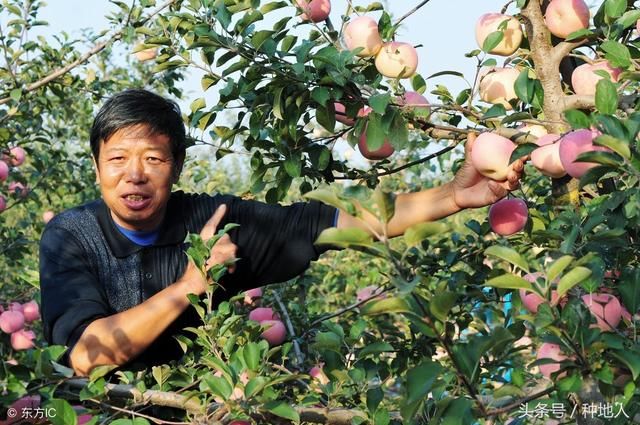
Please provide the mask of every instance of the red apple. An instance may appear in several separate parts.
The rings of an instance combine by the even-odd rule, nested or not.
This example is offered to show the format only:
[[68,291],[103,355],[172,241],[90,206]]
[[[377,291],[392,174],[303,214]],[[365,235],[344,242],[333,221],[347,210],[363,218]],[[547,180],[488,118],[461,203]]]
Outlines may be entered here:
[[494,180],[501,181],[506,180],[509,170],[509,162],[511,155],[517,146],[510,140],[497,134],[489,132],[484,132],[478,136],[472,146],[471,155],[471,161],[477,171],[481,174]]
[[312,378],[319,382],[321,385],[325,385],[329,383],[329,379],[324,372],[321,365],[316,365],[310,369],[309,374]]
[[594,294],[587,294],[581,297],[583,301],[595,317],[597,322],[594,326],[599,328],[603,331],[612,331],[620,322],[623,316],[623,309],[621,304],[617,298],[611,294],[598,293]]
[[480,85],[479,87],[480,97],[482,101],[493,104],[502,104],[508,110],[512,109],[510,101],[518,99],[514,87],[515,82],[520,74],[520,71],[514,68],[502,68],[494,67],[485,72],[480,78]]
[[636,29],[640,34],[640,18],[638,21],[637,19],[636,25]]
[[14,194],[22,198],[26,198],[27,197],[29,192],[29,188],[24,186],[21,182],[13,182],[9,183],[8,188],[9,192]]
[[23,309],[23,313],[25,321],[29,323],[34,321],[40,319],[40,315],[39,306],[36,301],[30,301],[22,305]]
[[0,197],[0,212],[3,212],[6,208],[7,205],[6,200],[1,194]]
[[[522,301],[524,307],[531,313],[536,314],[540,305],[543,303],[547,303],[548,301],[540,296],[536,293],[530,292],[523,289],[519,289],[519,294]],[[558,301],[558,294],[556,290],[552,290],[551,295],[551,305],[556,305],[559,301],[561,306],[562,306],[566,303],[566,299]],[[524,278],[526,279],[526,275]]]
[[362,48],[356,55],[362,57],[366,57],[375,56],[383,45],[383,42],[378,31],[378,25],[376,21],[370,17],[366,16],[359,16],[350,21],[345,28],[344,33],[344,42],[348,50],[352,50]]
[[330,0],[296,0],[296,3],[302,11],[301,18],[306,21],[310,21],[315,23],[323,21],[327,19],[331,11],[331,4]]
[[523,35],[520,23],[517,19],[512,16],[495,13],[487,13],[480,17],[476,24],[475,33],[478,46],[482,48],[486,38],[492,33],[498,31],[501,24],[507,20],[506,28],[502,29],[503,38],[499,44],[489,52],[497,55],[508,56],[514,53],[519,47],[521,43]]
[[268,320],[278,320],[278,315],[274,312],[272,308],[266,307],[260,307],[252,310],[249,314],[248,318],[259,323]]
[[36,336],[34,332],[29,330],[21,329],[11,334],[11,344],[14,350],[24,350],[29,349],[34,347],[35,345],[33,341]]
[[396,42],[389,42],[384,44],[377,54],[375,60],[375,65],[378,71],[383,75],[389,78],[410,78],[416,72],[418,64],[418,55],[416,50],[410,43]]
[[422,95],[417,92],[413,91],[406,91],[402,97],[396,99],[396,102],[401,105],[403,110],[408,110],[420,116],[428,116],[430,112],[429,103],[427,99]]
[[261,298],[263,294],[262,289],[262,288],[258,287],[260,288],[255,288],[248,290],[244,292],[244,303],[248,305],[253,305],[256,300]]
[[49,222],[55,215],[56,214],[52,211],[45,211],[42,216],[43,220],[45,224]]
[[[568,357],[562,353],[560,346],[556,344],[550,343],[543,343],[539,348],[537,355],[537,359],[552,359],[558,361],[558,362],[566,360]],[[560,363],[546,363],[548,364],[539,365],[539,369],[543,376],[550,378],[552,373],[556,372],[560,370]],[[557,377],[561,377],[560,375],[565,375],[562,373]]]
[[533,165],[544,175],[556,178],[560,178],[567,174],[563,166],[560,157],[560,144],[558,141],[561,136],[556,134],[546,134],[535,141],[540,147],[534,150],[531,154],[531,160]]
[[390,143],[388,139],[385,139],[383,145],[379,148],[373,151],[368,148],[367,144],[366,129],[366,125],[359,139],[358,147],[362,156],[370,160],[381,160],[386,158],[392,155],[395,151],[393,147]]
[[[351,118],[346,115],[346,107],[342,103],[336,102],[334,104],[336,120],[348,126],[354,125],[356,119]],[[372,108],[367,107],[363,107],[357,112],[357,117],[363,117],[369,114]]]
[[9,172],[9,166],[4,161],[0,160],[0,182],[4,181],[8,178]]
[[8,333],[12,333],[16,332],[20,330],[24,327],[25,321],[24,315],[19,311],[6,311],[0,314],[0,328],[3,332]]
[[522,199],[514,198],[509,199],[503,199],[493,204],[489,210],[489,222],[491,227],[494,232],[500,235],[507,236],[521,231],[524,227],[528,219],[528,211],[526,203]]
[[286,330],[284,324],[279,320],[265,320],[261,322],[261,325],[265,326],[266,330],[262,332],[261,337],[265,339],[271,346],[280,345],[285,341],[286,337]]
[[17,311],[21,313],[23,312],[23,306],[21,303],[17,302],[10,302],[7,309],[10,311]]
[[230,421],[229,425],[251,425],[251,422],[242,420],[235,420],[231,422]]
[[577,67],[573,72],[571,76],[572,85],[575,93],[579,95],[595,95],[596,91],[596,85],[603,77],[594,71],[605,71],[612,82],[617,82],[622,71],[622,69],[612,67],[607,60],[591,64],[586,63]]
[[589,27],[589,21],[590,15],[589,8],[583,0],[552,0],[547,7],[545,15],[545,23],[550,32],[557,37],[561,38],[565,38],[570,34],[581,29],[585,29]]
[[581,154],[585,152],[598,151],[609,151],[607,148],[593,144],[593,140],[602,133],[594,130],[584,129],[568,132],[560,139],[559,154],[562,165],[568,174],[572,177],[579,178],[585,174],[589,169],[598,165],[597,163],[583,162],[575,162],[576,158]]
[[9,154],[11,165],[14,166],[19,166],[23,164],[26,158],[26,153],[24,149],[18,146],[17,146],[10,149],[10,156]]

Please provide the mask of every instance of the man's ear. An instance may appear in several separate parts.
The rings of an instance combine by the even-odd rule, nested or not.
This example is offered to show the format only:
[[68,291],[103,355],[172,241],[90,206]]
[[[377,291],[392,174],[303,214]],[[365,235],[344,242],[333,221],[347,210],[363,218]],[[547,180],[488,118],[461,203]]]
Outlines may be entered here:
[[97,163],[95,157],[92,157],[93,167],[94,165],[94,170],[96,178],[96,184],[100,185],[100,177],[99,168]]

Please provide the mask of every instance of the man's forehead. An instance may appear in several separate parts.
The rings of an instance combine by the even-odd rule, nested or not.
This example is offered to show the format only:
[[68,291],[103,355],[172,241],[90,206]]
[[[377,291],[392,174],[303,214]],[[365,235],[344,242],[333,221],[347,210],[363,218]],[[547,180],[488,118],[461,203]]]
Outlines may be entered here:
[[146,124],[140,124],[136,125],[125,127],[118,130],[105,140],[101,140],[101,144],[106,148],[117,148],[118,143],[109,143],[113,141],[128,142],[144,142],[157,148],[170,147],[170,140],[168,136],[164,134],[155,132]]

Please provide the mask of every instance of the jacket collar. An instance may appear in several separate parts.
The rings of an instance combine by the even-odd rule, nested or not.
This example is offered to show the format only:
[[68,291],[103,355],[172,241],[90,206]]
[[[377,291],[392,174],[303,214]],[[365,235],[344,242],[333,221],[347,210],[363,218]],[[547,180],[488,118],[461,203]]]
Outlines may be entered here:
[[[135,254],[145,248],[136,244],[131,241],[119,231],[114,222],[109,209],[106,205],[103,200],[100,200],[96,213],[97,219],[107,242],[116,258],[121,258]],[[180,193],[172,193],[167,205],[166,215],[160,228],[160,234],[157,240],[152,246],[160,246],[180,244],[185,240],[187,233],[180,205]]]

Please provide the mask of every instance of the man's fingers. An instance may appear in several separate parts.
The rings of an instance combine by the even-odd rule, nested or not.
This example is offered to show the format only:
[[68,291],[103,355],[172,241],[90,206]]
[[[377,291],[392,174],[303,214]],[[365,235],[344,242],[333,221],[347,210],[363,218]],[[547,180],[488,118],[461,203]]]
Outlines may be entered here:
[[212,238],[215,234],[217,228],[220,223],[226,212],[226,204],[221,204],[216,210],[212,216],[207,222],[200,233],[200,236],[205,240]]

